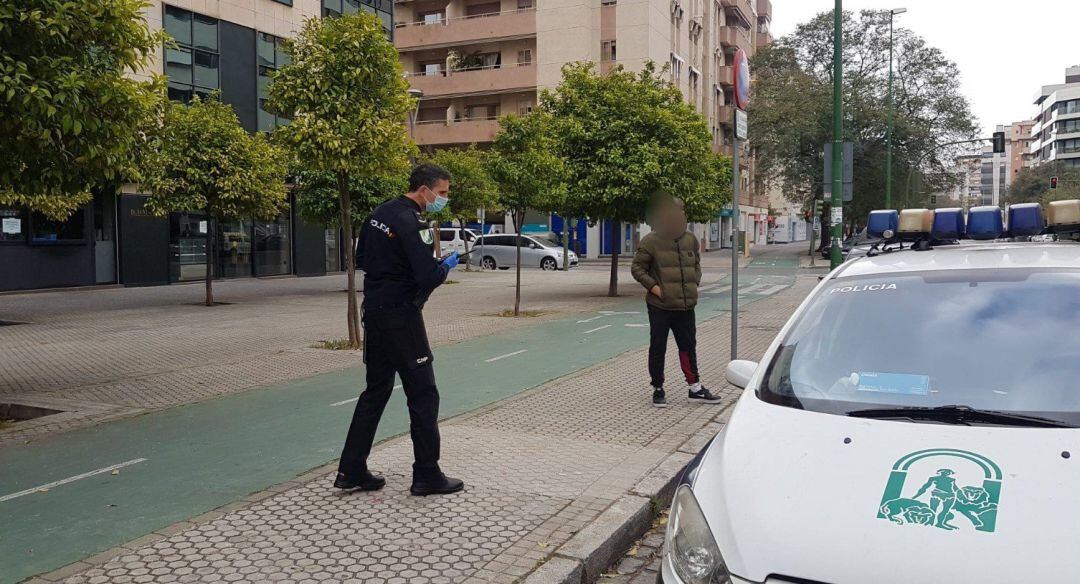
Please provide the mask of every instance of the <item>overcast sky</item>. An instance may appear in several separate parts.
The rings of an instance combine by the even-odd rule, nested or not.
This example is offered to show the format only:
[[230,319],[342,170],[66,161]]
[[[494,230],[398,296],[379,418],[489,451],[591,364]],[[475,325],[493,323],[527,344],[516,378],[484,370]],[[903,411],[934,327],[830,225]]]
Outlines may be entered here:
[[[896,26],[910,29],[941,50],[960,67],[962,88],[987,136],[997,124],[1007,124],[1029,118],[1036,112],[1032,99],[1041,86],[1064,82],[1065,67],[1080,64],[1080,46],[1076,32],[1069,29],[1080,22],[1080,0],[1028,0],[1018,3],[1001,0],[845,0],[844,10],[907,8],[907,13],[896,16]],[[773,0],[772,34],[777,37],[792,33],[796,26],[820,12],[832,10],[834,2],[829,0]]]

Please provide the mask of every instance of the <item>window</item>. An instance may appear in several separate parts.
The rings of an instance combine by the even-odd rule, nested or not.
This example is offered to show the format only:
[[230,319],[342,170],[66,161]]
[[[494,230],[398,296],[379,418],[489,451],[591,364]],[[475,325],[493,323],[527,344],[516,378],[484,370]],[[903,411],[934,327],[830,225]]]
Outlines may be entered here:
[[445,122],[447,115],[447,107],[423,107],[418,110],[417,121],[420,122]]
[[499,114],[499,104],[479,104],[477,105],[467,105],[465,108],[465,118],[473,120],[483,120],[496,119]]
[[322,0],[322,17],[337,17],[358,12],[363,10],[376,15],[382,22],[384,30],[392,39],[393,18],[391,13],[393,9],[392,1],[388,0]]
[[1072,119],[1068,120],[1060,121],[1057,124],[1057,131],[1060,133],[1067,133],[1080,132],[1080,119]]
[[523,50],[519,50],[517,60],[518,65],[527,65],[532,64],[533,60],[533,53],[532,49],[525,49]]
[[21,243],[25,241],[26,229],[25,215],[23,211],[11,208],[0,208],[0,243]]
[[670,62],[671,69],[670,74],[672,83],[676,85],[680,84],[681,80],[681,71],[683,59],[674,53],[671,53]]
[[424,62],[420,63],[420,73],[426,76],[434,76],[442,74],[444,67],[444,62],[440,61],[435,61],[431,62]]
[[73,242],[81,243],[85,242],[85,210],[79,210],[66,220],[58,221],[35,212],[31,214],[30,238],[32,243],[50,243]]
[[466,6],[465,17],[474,17],[496,15],[500,13],[500,2],[488,2],[490,3],[475,4]]
[[692,105],[697,106],[698,100],[700,73],[695,69],[691,67],[689,70],[689,74],[688,78],[689,86],[690,100]]
[[534,5],[533,0],[518,0],[517,6],[519,10],[524,10],[533,8]]
[[527,115],[533,111],[534,107],[534,102],[531,100],[524,100],[518,103],[518,115],[523,116]]
[[165,48],[165,73],[168,78],[168,98],[177,101],[188,101],[195,95],[204,96],[219,88],[219,63],[218,20],[170,6],[165,6],[164,29],[176,42],[176,46]]
[[445,17],[445,13],[442,9],[438,11],[422,12],[419,15],[419,20],[425,25],[443,24]]
[[273,0],[275,1],[282,4],[289,6],[293,6],[293,0]]
[[1080,99],[1075,99],[1071,100],[1058,102],[1054,105],[1054,109],[1058,111],[1059,115],[1078,113],[1080,113]]
[[611,62],[617,60],[616,40],[610,40],[608,41],[602,41],[601,46],[601,62]]
[[268,89],[273,76],[277,69],[288,63],[288,56],[284,53],[283,46],[284,39],[269,34],[258,32],[256,39],[256,53],[258,100],[258,131],[270,131],[279,126],[288,123],[288,119],[277,115],[266,110],[265,102],[268,97]]
[[1068,154],[1080,152],[1080,139],[1072,139],[1068,140],[1063,140],[1058,142],[1058,154]]
[[617,0],[601,0],[601,5],[604,6],[612,6],[617,5]]
[[455,230],[451,229],[440,229],[440,242],[450,242],[454,241],[455,237]]

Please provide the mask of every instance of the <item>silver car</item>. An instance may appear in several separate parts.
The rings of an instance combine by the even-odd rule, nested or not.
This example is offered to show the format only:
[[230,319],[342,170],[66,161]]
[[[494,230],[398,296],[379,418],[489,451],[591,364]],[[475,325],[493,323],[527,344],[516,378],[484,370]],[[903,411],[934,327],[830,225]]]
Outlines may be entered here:
[[[492,234],[478,237],[473,245],[469,261],[474,264],[482,265],[486,269],[506,269],[516,264],[516,238],[521,236],[521,258],[523,267],[535,267],[550,271],[561,269],[563,265],[563,248],[551,237],[525,235],[519,236],[512,234]],[[570,267],[578,266],[578,256],[571,250],[568,255]]]

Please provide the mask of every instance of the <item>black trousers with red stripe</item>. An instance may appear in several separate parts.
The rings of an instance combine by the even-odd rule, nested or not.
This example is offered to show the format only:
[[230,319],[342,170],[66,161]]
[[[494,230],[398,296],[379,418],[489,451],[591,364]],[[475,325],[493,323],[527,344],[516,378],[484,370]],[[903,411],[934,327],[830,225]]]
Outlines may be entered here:
[[650,329],[650,344],[648,356],[648,368],[651,380],[651,385],[655,388],[662,388],[664,381],[665,357],[669,332],[673,335],[678,348],[681,367],[688,385],[699,382],[696,348],[696,322],[694,310],[670,311],[648,306]]

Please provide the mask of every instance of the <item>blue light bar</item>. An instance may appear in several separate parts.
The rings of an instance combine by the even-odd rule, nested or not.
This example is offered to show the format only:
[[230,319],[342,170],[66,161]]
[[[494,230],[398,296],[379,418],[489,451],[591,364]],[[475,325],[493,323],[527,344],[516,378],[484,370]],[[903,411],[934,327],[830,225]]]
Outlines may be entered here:
[[866,229],[868,238],[884,238],[884,231],[889,230],[894,234],[897,232],[899,223],[899,213],[895,210],[872,210],[869,215]]
[[942,208],[936,210],[932,226],[931,237],[938,240],[956,240],[961,238],[965,235],[966,227],[963,212],[961,208]]
[[1037,203],[1022,203],[1008,206],[1007,211],[1009,233],[1015,237],[1037,235],[1041,233],[1045,226],[1041,210],[1041,206]]
[[990,240],[1000,238],[1004,230],[1003,219],[1001,209],[996,206],[980,206],[970,209],[968,216],[967,227],[968,238],[976,240]]

